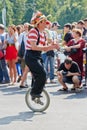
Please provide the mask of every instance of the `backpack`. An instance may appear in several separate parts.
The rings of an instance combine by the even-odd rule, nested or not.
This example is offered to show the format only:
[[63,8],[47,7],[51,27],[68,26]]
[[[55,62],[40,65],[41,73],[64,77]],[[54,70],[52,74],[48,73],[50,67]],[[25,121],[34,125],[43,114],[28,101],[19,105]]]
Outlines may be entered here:
[[21,45],[18,52],[18,56],[21,58],[23,58],[25,53],[25,45],[24,40],[24,36],[23,34]]

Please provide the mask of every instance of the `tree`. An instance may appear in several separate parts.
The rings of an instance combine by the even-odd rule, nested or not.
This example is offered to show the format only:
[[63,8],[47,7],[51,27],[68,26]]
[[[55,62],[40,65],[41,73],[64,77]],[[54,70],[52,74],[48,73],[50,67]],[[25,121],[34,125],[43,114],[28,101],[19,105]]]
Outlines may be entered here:
[[17,24],[15,25],[20,24],[26,22],[30,22],[32,16],[35,11],[38,10],[44,13],[46,16],[50,14],[53,16],[48,19],[52,22],[55,21],[57,21],[63,26],[65,23],[70,22],[72,23],[73,21],[77,21],[81,19],[83,19],[87,17],[87,5],[86,7],[87,0],[60,0],[62,1],[58,0],[1,0],[0,3],[0,23],[2,23],[2,12],[3,6],[4,6],[2,2],[5,1],[6,3],[6,11],[7,25],[12,24]]
[[36,0],[37,10],[39,10],[45,14],[46,16],[50,14],[51,14],[52,17],[48,18],[52,21],[55,21],[56,20],[57,10],[57,4],[56,0],[55,1],[51,0],[46,1],[48,0],[38,0],[37,2]]
[[13,5],[13,10],[14,14],[12,18],[13,20],[14,25],[16,22],[16,24],[20,24],[23,23],[23,18],[26,12],[26,7],[25,6],[26,0],[15,0],[17,1],[12,1]]
[[83,17],[87,15],[87,11],[85,10],[85,6],[87,6],[83,3],[85,2],[81,0],[74,1],[76,0],[68,0],[68,3],[64,4],[62,7],[59,17],[58,17],[61,24],[62,25],[63,25],[68,22],[72,23],[72,22],[76,21],[77,22],[79,20],[85,18]]

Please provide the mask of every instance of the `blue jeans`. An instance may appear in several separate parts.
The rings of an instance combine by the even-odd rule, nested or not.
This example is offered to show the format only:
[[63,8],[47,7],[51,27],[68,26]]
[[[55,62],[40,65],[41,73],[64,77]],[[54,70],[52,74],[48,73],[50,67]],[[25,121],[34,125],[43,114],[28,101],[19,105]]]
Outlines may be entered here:
[[7,68],[6,62],[4,58],[0,60],[0,70],[2,82],[3,80],[6,81],[10,81]]
[[46,58],[47,57],[46,53],[42,53],[41,56],[43,60],[44,65],[45,64]]
[[[54,57],[50,56],[48,56],[46,57],[45,66],[47,74],[47,79],[49,76],[51,81],[52,80],[54,79]],[[50,68],[49,69],[49,67],[50,67]]]

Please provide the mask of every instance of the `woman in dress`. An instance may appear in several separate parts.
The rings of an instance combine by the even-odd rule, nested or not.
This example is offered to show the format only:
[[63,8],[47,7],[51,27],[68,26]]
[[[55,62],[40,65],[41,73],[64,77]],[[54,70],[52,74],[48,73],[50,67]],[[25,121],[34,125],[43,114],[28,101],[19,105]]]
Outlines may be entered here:
[[17,42],[18,36],[15,25],[12,25],[8,27],[8,32],[7,37],[5,43],[7,44],[6,53],[6,58],[9,68],[9,70],[11,82],[13,85],[16,81],[16,64],[15,64],[17,57],[17,51],[15,43]]

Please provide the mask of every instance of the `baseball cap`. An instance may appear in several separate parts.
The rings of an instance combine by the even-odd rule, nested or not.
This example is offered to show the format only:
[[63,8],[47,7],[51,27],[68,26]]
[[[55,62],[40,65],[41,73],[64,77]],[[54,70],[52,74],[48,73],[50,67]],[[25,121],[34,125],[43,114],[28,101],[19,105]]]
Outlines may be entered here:
[[60,24],[57,22],[53,22],[52,25],[53,28],[55,26],[60,27]]
[[78,23],[79,24],[84,24],[84,21],[83,20],[79,20]]
[[85,17],[84,22],[87,21],[87,17],[86,19]]
[[72,25],[69,23],[65,24],[64,27],[66,27],[70,29],[72,29]]

